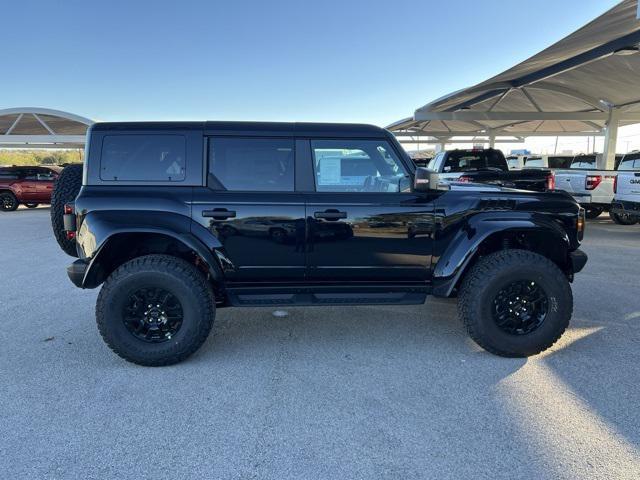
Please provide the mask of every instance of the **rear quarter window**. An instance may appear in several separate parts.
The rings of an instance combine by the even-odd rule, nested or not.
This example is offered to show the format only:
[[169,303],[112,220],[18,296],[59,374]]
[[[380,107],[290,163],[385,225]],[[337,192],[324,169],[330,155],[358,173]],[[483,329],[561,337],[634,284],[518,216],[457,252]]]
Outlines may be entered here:
[[183,135],[132,135],[105,135],[102,142],[100,168],[100,179],[107,181],[173,182],[179,182],[185,180],[186,160],[186,141]]

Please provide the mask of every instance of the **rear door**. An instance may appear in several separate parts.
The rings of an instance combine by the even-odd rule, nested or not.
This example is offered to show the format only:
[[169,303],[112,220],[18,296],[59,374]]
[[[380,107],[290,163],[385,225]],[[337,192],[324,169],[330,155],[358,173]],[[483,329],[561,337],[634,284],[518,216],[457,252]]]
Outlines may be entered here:
[[57,173],[47,168],[38,168],[36,175],[36,189],[38,200],[47,203],[51,202],[51,196],[53,188],[53,184],[56,177],[57,179]]
[[295,192],[295,141],[292,137],[222,136],[211,136],[207,138],[208,176],[206,187],[194,188],[193,219],[209,230],[224,247],[222,251],[226,258],[225,275],[229,282],[288,282],[303,281],[305,272],[305,210],[303,197]]
[[411,193],[409,186],[408,169],[392,145],[384,139],[311,139],[307,144],[311,150],[312,169],[314,176],[315,192],[307,195],[306,214],[308,225],[307,249],[308,277],[310,281],[388,282],[424,282],[430,278],[434,223],[434,196]]

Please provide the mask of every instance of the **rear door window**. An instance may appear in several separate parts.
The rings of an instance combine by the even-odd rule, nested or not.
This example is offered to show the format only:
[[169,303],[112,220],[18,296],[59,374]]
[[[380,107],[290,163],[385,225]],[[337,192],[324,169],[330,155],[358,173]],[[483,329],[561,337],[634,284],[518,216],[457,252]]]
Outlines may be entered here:
[[21,178],[21,170],[13,168],[0,168],[0,180],[16,180],[20,178]]
[[295,157],[294,140],[290,138],[244,138],[213,137],[209,138],[209,172],[208,185],[215,190],[289,192],[294,191],[295,185],[294,167]]
[[102,144],[100,178],[107,181],[173,182],[179,182],[185,180],[186,158],[186,146],[185,137],[181,135],[108,135],[104,136]]

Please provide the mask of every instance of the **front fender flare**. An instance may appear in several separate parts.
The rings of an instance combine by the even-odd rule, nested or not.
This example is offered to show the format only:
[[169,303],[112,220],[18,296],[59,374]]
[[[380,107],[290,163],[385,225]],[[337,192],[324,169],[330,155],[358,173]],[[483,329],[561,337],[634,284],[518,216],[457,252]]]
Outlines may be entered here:
[[433,295],[438,296],[449,297],[469,264],[477,254],[481,245],[493,235],[509,233],[540,233],[549,236],[549,242],[555,242],[561,248],[568,250],[570,246],[570,240],[565,230],[554,221],[544,217],[536,218],[532,216],[525,217],[517,215],[513,216],[507,215],[503,216],[485,215],[479,214],[467,220],[448,243],[443,253],[436,261],[433,270]]

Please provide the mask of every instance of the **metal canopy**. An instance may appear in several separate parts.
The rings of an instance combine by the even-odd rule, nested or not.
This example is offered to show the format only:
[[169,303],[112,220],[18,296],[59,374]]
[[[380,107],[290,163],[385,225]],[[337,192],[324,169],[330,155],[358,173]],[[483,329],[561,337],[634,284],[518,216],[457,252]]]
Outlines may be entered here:
[[588,24],[550,47],[506,71],[475,86],[449,94],[417,109],[412,117],[401,120],[387,127],[399,137],[418,138],[422,136],[433,137],[442,142],[454,136],[485,136],[494,141],[496,136],[507,136],[606,135],[605,151],[612,164],[615,151],[616,127],[640,122],[640,26],[638,0],[625,0]]
[[87,128],[93,124],[92,120],[71,113],[50,109],[26,107],[20,108],[0,109],[0,148],[80,148],[84,147]]

